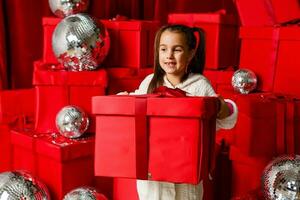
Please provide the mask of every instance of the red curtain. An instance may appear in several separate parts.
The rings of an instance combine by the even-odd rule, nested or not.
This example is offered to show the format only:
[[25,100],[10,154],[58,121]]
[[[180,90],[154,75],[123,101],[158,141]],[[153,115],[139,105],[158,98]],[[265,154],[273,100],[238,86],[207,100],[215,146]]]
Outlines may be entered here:
[[[0,79],[0,88],[26,88],[31,87],[32,73],[33,68],[32,61],[42,58],[42,46],[43,42],[42,21],[42,16],[53,16],[49,7],[48,0],[0,0]],[[90,0],[90,5],[88,13],[98,18],[111,18],[116,16],[117,14],[122,15],[135,19],[157,19],[164,23],[167,23],[167,14],[171,12],[212,12],[221,9],[232,9],[227,5],[232,5],[233,0],[203,0],[199,1],[191,0]]]

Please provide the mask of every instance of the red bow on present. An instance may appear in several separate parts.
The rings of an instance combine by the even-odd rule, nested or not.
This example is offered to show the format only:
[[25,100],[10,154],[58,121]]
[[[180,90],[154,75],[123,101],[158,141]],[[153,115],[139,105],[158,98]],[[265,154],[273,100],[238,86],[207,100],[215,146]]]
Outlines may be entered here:
[[161,86],[157,88],[153,91],[154,94],[158,94],[159,96],[168,97],[186,97],[186,92],[180,89],[176,88],[175,89],[169,88],[165,86]]

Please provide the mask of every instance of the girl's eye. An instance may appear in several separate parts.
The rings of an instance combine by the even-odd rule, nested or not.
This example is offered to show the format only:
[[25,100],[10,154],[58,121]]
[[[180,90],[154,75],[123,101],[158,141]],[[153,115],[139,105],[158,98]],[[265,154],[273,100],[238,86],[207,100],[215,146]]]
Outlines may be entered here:
[[161,48],[160,51],[166,51],[166,49],[165,48]]
[[180,52],[183,50],[179,48],[178,48],[173,51]]

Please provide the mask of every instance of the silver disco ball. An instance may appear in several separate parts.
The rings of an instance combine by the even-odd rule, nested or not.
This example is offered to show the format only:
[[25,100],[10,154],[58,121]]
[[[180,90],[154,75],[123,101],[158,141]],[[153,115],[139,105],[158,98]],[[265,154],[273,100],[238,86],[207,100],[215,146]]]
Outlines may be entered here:
[[235,91],[236,91],[242,94],[247,94],[254,90],[256,88],[257,84],[257,78],[255,74],[255,73],[248,69],[239,69],[233,74],[232,79],[232,85]]
[[89,4],[89,0],[49,0],[49,3],[51,11],[57,16],[63,18],[70,15],[79,13],[84,12],[87,10]]
[[97,192],[94,188],[88,187],[79,187],[81,188],[77,188],[71,191],[65,195],[63,200],[107,200],[107,199],[104,195]]
[[52,38],[52,45],[53,51],[59,62],[61,62],[65,69],[71,71],[95,70],[102,62],[104,60],[108,53],[110,45],[110,39],[107,31],[103,24],[99,21],[95,21],[89,16],[85,14],[76,14],[67,17],[60,22],[56,27],[53,33]]
[[59,112],[56,117],[56,126],[59,132],[64,136],[68,138],[77,138],[83,135],[86,130],[88,129],[89,123],[89,119],[87,115],[83,110],[78,107],[74,106],[64,106]]
[[12,172],[5,172],[0,174],[0,199],[3,200],[50,200],[50,196],[48,190],[45,185],[33,177],[28,173],[21,171],[16,171]]
[[265,169],[263,175],[262,180],[262,184],[264,193],[267,200],[300,200],[300,157],[298,156],[294,157],[290,156],[280,157],[271,162]]

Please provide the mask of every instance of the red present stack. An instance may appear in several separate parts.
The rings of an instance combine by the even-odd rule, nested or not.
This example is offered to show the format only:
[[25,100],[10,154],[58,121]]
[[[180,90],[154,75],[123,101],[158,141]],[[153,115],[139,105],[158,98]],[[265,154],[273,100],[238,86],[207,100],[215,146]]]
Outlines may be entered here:
[[232,173],[232,196],[242,196],[253,190],[260,187],[260,178],[262,170],[269,160],[276,156],[284,154],[292,154],[299,153],[298,144],[299,139],[297,131],[300,128],[296,122],[299,120],[299,110],[297,96],[299,99],[299,80],[296,75],[300,68],[296,53],[300,47],[298,43],[299,39],[299,26],[295,25],[300,18],[299,2],[295,0],[282,1],[278,0],[257,0],[253,1],[241,0],[237,0],[236,3],[242,26],[240,29],[241,47],[240,58],[240,68],[246,68],[255,72],[258,78],[258,91],[269,92],[247,95],[237,95],[236,100],[239,110],[239,115],[237,124],[234,130],[235,139],[231,147]]

